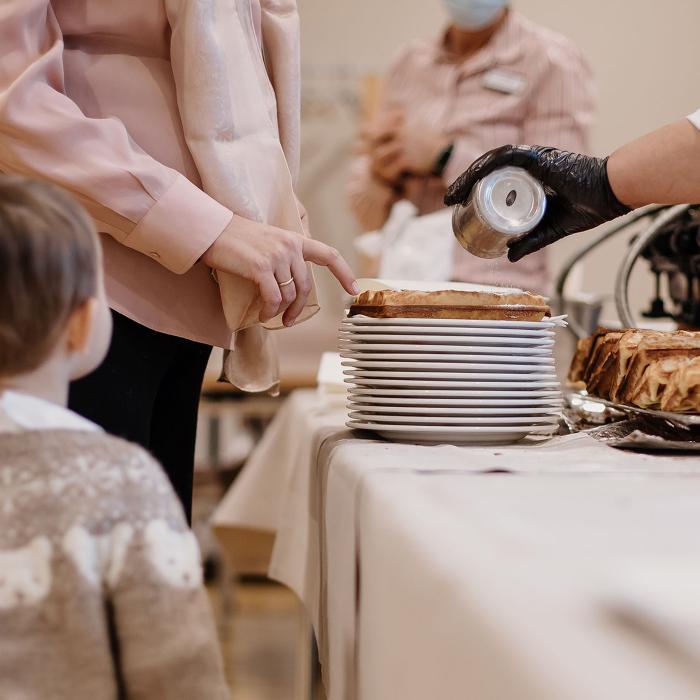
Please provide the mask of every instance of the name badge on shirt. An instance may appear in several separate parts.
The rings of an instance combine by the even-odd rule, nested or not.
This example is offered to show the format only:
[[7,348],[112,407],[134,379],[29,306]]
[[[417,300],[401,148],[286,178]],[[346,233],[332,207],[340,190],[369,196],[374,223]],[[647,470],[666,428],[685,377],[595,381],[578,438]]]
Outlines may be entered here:
[[526,84],[526,80],[522,75],[503,69],[495,68],[488,71],[483,75],[482,82],[484,88],[507,94],[520,94],[523,90]]

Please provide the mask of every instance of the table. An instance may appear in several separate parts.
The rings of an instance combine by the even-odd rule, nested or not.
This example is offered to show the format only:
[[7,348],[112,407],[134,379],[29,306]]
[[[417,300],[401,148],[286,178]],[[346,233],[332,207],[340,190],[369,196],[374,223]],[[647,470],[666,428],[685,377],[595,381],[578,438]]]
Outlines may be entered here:
[[[682,600],[674,594],[676,584],[700,581],[700,463],[696,457],[641,455],[614,450],[583,434],[501,447],[422,446],[390,443],[350,433],[344,426],[345,409],[309,390],[292,394],[215,516],[217,529],[249,527],[276,533],[268,574],[292,588],[306,605],[316,632],[329,699],[393,700],[470,698],[494,700],[687,699],[700,697],[700,644],[699,638],[665,624],[666,603]],[[646,589],[638,585],[665,571],[688,572]],[[700,606],[688,612],[688,621],[700,624]]]

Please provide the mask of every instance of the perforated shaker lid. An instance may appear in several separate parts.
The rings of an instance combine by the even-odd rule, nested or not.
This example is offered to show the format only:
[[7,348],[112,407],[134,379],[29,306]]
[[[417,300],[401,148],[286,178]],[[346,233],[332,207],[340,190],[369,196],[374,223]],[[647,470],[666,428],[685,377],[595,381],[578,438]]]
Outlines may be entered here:
[[474,201],[479,211],[493,229],[505,234],[518,235],[530,231],[541,221],[546,209],[546,198],[542,185],[523,169],[516,167],[506,167],[492,172],[476,184]]

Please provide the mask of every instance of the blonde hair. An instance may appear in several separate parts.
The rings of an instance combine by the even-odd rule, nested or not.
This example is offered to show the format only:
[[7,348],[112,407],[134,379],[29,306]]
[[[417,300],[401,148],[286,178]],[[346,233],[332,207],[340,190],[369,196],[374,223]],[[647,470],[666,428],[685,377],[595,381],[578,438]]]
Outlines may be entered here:
[[98,241],[92,221],[80,205],[66,191],[45,182],[14,176],[0,176],[0,377],[25,373],[37,368],[52,352],[71,314],[98,293]]

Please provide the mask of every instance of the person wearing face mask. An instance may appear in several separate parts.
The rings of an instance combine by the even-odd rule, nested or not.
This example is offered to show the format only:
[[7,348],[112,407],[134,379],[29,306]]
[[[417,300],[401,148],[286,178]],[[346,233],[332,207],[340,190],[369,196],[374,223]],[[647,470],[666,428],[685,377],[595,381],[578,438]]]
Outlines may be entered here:
[[[442,0],[451,22],[446,30],[438,39],[413,41],[401,50],[385,78],[378,111],[360,133],[357,156],[352,164],[348,187],[350,206],[363,230],[381,229],[395,203],[405,199],[414,204],[420,216],[441,209],[447,187],[465,166],[482,153],[504,143],[550,143],[564,149],[585,153],[593,111],[593,84],[590,68],[575,45],[568,39],[534,23],[509,7],[507,0]],[[451,277],[456,280],[484,283],[505,283],[545,292],[548,285],[546,253],[536,253],[514,266],[502,261],[485,261],[470,255],[454,243]]]

